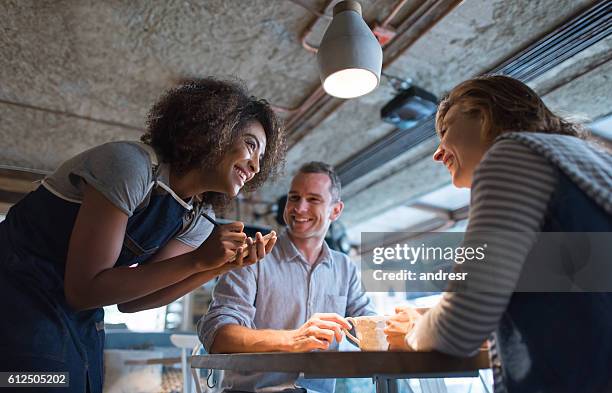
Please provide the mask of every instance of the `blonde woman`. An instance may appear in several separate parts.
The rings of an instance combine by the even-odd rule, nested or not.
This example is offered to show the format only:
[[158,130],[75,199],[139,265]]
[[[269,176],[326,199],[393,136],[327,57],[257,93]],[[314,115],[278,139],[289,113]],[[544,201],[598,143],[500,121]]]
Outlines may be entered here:
[[[606,392],[612,390],[612,293],[598,292],[564,293],[558,292],[518,292],[517,287],[542,261],[535,256],[545,232],[612,232],[612,157],[609,152],[581,138],[583,128],[552,113],[533,90],[517,80],[502,76],[485,76],[466,81],[455,87],[439,106],[436,121],[440,144],[433,158],[448,167],[454,186],[471,188],[470,216],[464,243],[489,243],[486,263],[459,267],[470,274],[472,287],[481,288],[480,292],[451,289],[444,293],[440,303],[417,319],[401,310],[387,326],[387,335],[392,348],[419,351],[436,350],[459,356],[474,354],[488,337],[494,342],[491,350],[496,392]],[[559,260],[572,257],[559,254]]]

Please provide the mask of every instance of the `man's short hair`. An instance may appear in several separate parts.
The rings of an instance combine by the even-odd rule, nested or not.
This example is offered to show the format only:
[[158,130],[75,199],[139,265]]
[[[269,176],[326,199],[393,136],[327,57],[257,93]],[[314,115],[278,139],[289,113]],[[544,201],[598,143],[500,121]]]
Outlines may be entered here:
[[321,173],[325,174],[329,177],[331,182],[330,189],[330,193],[332,197],[332,201],[335,202],[340,201],[341,195],[341,182],[339,177],[335,171],[332,166],[326,163],[317,161],[313,161],[303,164],[298,171],[298,173]]

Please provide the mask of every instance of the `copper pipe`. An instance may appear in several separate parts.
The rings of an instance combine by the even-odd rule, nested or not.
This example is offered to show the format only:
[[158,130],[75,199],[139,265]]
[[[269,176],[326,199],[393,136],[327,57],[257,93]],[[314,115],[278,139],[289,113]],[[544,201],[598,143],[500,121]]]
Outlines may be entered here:
[[318,88],[303,102],[291,116],[287,121],[286,128],[289,129],[294,125],[305,112],[313,106],[315,102],[326,95],[326,94],[321,85],[319,84]]
[[[291,108],[284,107],[280,106],[272,105],[271,106],[274,111],[283,113],[287,113],[293,117],[298,115],[302,113],[307,109],[306,107],[310,105],[312,101],[318,99],[324,95],[324,91],[323,91],[322,87],[318,87],[315,91],[308,96],[299,106]],[[291,121],[291,117],[288,121],[287,126]]]
[[[317,22],[319,21],[320,17],[316,17],[318,18],[313,19],[303,31],[300,35],[300,41],[303,48],[309,52],[313,53],[317,53],[318,48],[314,47],[307,42],[307,37],[312,31]],[[324,15],[324,12],[329,6],[333,0],[327,0],[324,6],[322,14]]]
[[[322,12],[314,12],[310,7],[306,7],[304,4],[299,1],[289,0],[309,10],[317,15],[317,18],[314,18],[302,32],[299,37],[302,47],[306,50],[312,53],[317,53],[318,49],[310,45],[306,40],[307,36],[312,32],[312,30],[321,17],[322,16],[329,17],[323,13],[329,6],[333,0],[328,0],[325,5]],[[289,114],[291,116],[298,112],[302,112],[304,107],[310,103],[312,95],[304,100],[299,106],[291,108],[275,105],[271,105],[272,109],[277,112]]]
[[[402,22],[399,28],[400,29],[407,26],[413,26],[417,24],[430,14],[436,5],[440,3],[448,3],[449,5],[441,15],[439,15],[428,24],[425,29],[421,31],[411,40],[399,47],[396,45],[396,39],[390,42],[385,49],[384,54],[386,56],[386,60],[383,66],[383,70],[392,63],[410,46],[419,38],[426,34],[435,26],[437,22],[441,20],[453,10],[463,0],[426,0],[416,11]],[[401,30],[398,34],[402,34]]]
[[274,105],[270,105],[275,112],[286,113],[287,113],[291,116],[292,116],[297,113],[302,113],[303,110],[306,105],[310,105],[310,103],[313,99],[313,96],[315,92],[316,94],[316,89],[312,94],[307,97],[306,98],[300,105],[292,108],[288,108],[283,106]]
[[301,36],[301,41],[300,39],[303,48],[308,51],[315,54],[318,52],[318,48],[311,45],[306,41],[306,37],[310,34],[311,30],[307,30],[303,36]]
[[402,7],[406,4],[408,0],[400,0],[394,7],[391,12],[384,20],[380,26],[385,28],[389,27],[388,25],[391,21],[397,14]]
[[425,0],[417,9],[402,22],[400,27],[405,26],[409,26],[414,25],[418,21],[430,10],[440,1],[438,0]]
[[286,113],[291,114],[296,111],[299,107],[291,108],[284,107],[275,105],[270,105],[273,111],[281,113]]
[[[317,99],[323,96],[316,93],[320,90],[322,91],[324,90],[320,87],[309,95],[299,106],[292,108],[283,107],[274,105],[271,105],[272,109],[278,112],[287,113],[293,116],[300,114],[304,111],[306,106],[310,105],[312,100]],[[291,119],[287,120],[290,121]]]

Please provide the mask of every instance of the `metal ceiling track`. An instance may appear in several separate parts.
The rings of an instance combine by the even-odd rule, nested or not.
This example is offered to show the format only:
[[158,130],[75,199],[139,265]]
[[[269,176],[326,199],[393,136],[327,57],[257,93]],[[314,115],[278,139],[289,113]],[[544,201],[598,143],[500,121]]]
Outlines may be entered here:
[[399,156],[410,149],[432,137],[432,130],[435,135],[434,126],[434,117],[430,116],[415,126],[409,129],[397,129],[388,134],[380,140],[364,149],[348,160],[336,167],[336,170],[341,180],[342,185],[345,186],[353,181],[388,162]]
[[507,75],[520,80],[526,83],[534,79],[612,34],[612,2],[604,0],[597,3],[590,8],[553,31],[542,39],[533,44],[489,72],[491,74]]
[[[500,74],[510,76],[526,83],[539,76],[612,34],[612,1],[602,0],[582,11],[515,55],[491,70],[486,74]],[[396,129],[375,143],[362,150],[344,162],[337,166],[337,171],[344,186],[394,159],[403,153],[435,135],[434,120],[436,115],[431,115],[414,127],[407,129]]]

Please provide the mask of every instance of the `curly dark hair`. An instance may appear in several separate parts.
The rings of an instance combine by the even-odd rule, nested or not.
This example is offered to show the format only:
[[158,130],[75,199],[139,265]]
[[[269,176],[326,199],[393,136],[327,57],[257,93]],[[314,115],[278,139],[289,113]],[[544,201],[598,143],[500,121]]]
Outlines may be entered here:
[[[242,189],[247,192],[256,190],[269,178],[275,178],[279,174],[285,158],[286,150],[285,133],[279,120],[267,101],[251,96],[242,82],[238,80],[228,81],[209,77],[207,78],[185,80],[178,86],[165,93],[149,112],[146,132],[140,139],[145,143],[151,145],[160,157],[160,161],[169,163],[179,174],[197,167],[211,168],[218,164],[235,140],[250,122],[257,121],[263,126],[267,140],[265,153],[260,163],[260,171]],[[223,210],[231,200],[223,193],[207,192],[202,195],[202,201],[211,205],[217,210]]]

